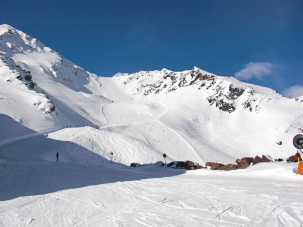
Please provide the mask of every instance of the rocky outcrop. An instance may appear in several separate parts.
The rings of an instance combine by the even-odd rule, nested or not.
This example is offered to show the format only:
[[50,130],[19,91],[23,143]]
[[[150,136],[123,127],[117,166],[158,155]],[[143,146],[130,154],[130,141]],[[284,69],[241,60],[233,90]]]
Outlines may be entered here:
[[130,165],[131,167],[135,167],[144,166],[138,163],[131,163]]
[[229,88],[229,92],[228,97],[230,99],[236,99],[241,96],[244,92],[245,90],[242,88],[237,87],[233,84],[230,84]]
[[253,161],[254,159],[251,157],[246,157],[242,158],[238,166],[239,169],[244,169],[250,166],[250,165]]
[[272,158],[270,156],[266,157],[265,155],[262,155],[262,158],[258,156],[255,157],[253,161],[253,165],[257,164],[261,162],[272,162],[272,160],[268,158],[268,157]]
[[[209,104],[215,106],[225,112],[231,113],[235,111],[237,106],[242,106],[252,111],[257,108],[254,103],[256,100],[252,98],[255,92],[250,88],[244,86],[246,85],[241,86],[237,83],[232,83],[221,76],[217,76],[206,72],[196,67],[194,67],[191,71],[175,72],[165,69],[158,71],[142,71],[128,75],[127,73],[122,76],[126,78],[122,83],[127,86],[130,84],[136,84],[131,88],[133,96],[145,94],[144,96],[162,94],[166,94],[188,86],[193,86],[197,89],[207,91],[205,97]],[[245,94],[248,98],[237,105],[238,98]],[[115,76],[121,76],[122,74],[120,73]]]
[[211,168],[211,169],[215,170],[223,166],[221,163],[209,162],[207,162],[205,166],[206,167],[210,166]]
[[228,165],[224,165],[218,168],[218,170],[230,171],[231,170],[237,170],[238,169],[237,166],[236,166],[232,164],[226,164]]
[[[212,162],[206,162],[206,163],[205,167],[201,166],[197,163],[187,160],[186,162],[182,161],[177,161],[171,162],[165,166],[169,167],[167,168],[180,169],[193,170],[206,168],[214,170],[221,170],[228,171],[240,169],[245,169],[251,165],[252,164],[254,165],[263,162],[272,162],[272,158],[268,155],[262,155],[262,159],[259,155],[254,158],[250,157],[243,157],[242,159],[238,159],[234,162],[238,163],[236,165],[232,164],[229,164],[225,165],[220,163]],[[295,157],[296,156],[292,156],[288,158],[289,163],[290,162],[296,162]],[[140,164],[136,163],[131,163],[131,166],[134,167],[141,166]],[[164,166],[164,164],[160,166]]]
[[187,163],[183,162],[180,161],[176,163],[176,168],[185,168],[186,164]]
[[19,85],[24,86],[36,93],[39,94],[37,101],[36,101],[32,104],[37,107],[41,111],[46,114],[48,114],[55,111],[55,106],[53,102],[49,97],[44,90],[43,90],[32,80],[32,76],[30,71],[26,70],[21,66],[16,64],[16,63],[8,54],[4,52],[0,52],[0,67],[4,67],[2,68],[8,73],[1,75],[7,78],[6,82],[14,82]]
[[234,162],[238,163],[236,164],[239,165],[241,160],[239,159],[238,159]]
[[194,163],[191,161],[187,160],[185,163],[186,168],[187,167],[190,166],[194,166]]
[[186,162],[182,161],[177,161],[171,162],[166,165],[168,168],[181,169],[191,170],[203,168],[203,167],[198,164],[199,163],[195,163],[191,161],[187,160]]
[[218,83],[215,89],[216,90],[216,94],[208,97],[207,99],[210,104],[211,105],[216,104],[214,105],[220,109],[220,110],[231,113],[235,111],[236,109],[234,102],[234,100],[238,99],[244,92],[246,90],[243,88],[237,87],[236,85],[232,84],[229,85],[228,92],[226,92],[226,88],[225,90],[222,82],[220,83]]
[[253,165],[257,164],[261,162],[265,162],[264,161],[261,157],[257,156],[253,159]]
[[188,160],[185,162],[185,168],[188,170],[194,170],[195,168],[195,166],[193,162]]
[[264,162],[272,162],[272,160],[271,160],[264,155],[262,155],[262,158]]

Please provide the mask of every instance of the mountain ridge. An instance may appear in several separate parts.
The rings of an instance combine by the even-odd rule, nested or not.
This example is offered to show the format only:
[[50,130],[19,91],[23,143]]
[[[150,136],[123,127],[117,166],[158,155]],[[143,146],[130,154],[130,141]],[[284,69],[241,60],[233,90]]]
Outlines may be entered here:
[[[133,156],[132,161],[139,162],[157,160],[162,156],[158,153],[166,153],[174,160],[189,159],[201,163],[208,161],[233,162],[239,157],[267,154],[276,157],[280,156],[284,157],[293,153],[292,144],[292,136],[296,133],[303,115],[303,98],[291,99],[285,98],[271,89],[241,82],[232,77],[219,76],[195,67],[191,70],[186,70],[182,72],[175,72],[166,69],[151,71],[142,71],[130,74],[118,73],[110,78],[100,77],[85,70],[66,59],[58,53],[45,46],[39,41],[7,25],[1,25],[0,30],[0,73],[1,77],[0,84],[0,113],[11,117],[28,128],[37,131],[47,128],[86,127],[93,127],[104,132],[113,133],[120,138],[132,138],[146,147],[150,147],[153,154],[144,153],[139,157]],[[124,151],[115,146],[113,141],[113,149],[122,155]],[[132,159],[124,160],[121,157],[120,162],[127,164]],[[151,155],[158,158],[147,158]],[[102,155],[106,153],[100,151]]]

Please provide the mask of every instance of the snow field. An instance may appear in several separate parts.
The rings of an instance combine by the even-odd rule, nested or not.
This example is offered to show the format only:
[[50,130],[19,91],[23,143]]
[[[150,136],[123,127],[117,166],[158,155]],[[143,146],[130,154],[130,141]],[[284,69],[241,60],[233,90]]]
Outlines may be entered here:
[[[175,131],[188,142],[197,153],[203,162],[211,161],[225,163],[234,163],[237,158],[247,157],[254,157],[257,155],[270,155],[274,158],[286,158],[294,154],[296,151],[292,144],[292,139],[297,133],[297,129],[300,121],[294,122],[290,128],[286,128],[285,120],[295,113],[300,116],[301,110],[300,105],[287,109],[282,108],[284,100],[267,100],[266,105],[272,106],[280,102],[279,109],[266,106],[263,103],[259,112],[251,112],[238,106],[236,111],[230,114],[222,111],[214,106],[208,107],[208,102],[200,91],[187,87],[176,91],[172,94],[163,96],[155,96],[155,100],[168,107],[169,111],[159,120],[164,124]],[[277,143],[282,140],[283,145],[279,146]]]
[[[303,214],[301,193],[303,178],[292,174],[296,164],[278,163],[272,163],[272,165],[257,165],[250,169],[230,172],[206,170],[188,171],[167,169],[151,166],[133,168],[116,164],[94,165],[86,165],[79,163],[38,161],[16,162],[6,161],[1,163],[1,193],[0,222],[3,226],[124,226],[190,226],[194,225],[201,226],[301,226],[303,222]],[[11,191],[13,181],[18,187]],[[282,172],[285,174],[281,177],[276,176]],[[266,175],[260,174],[265,171]]]
[[148,102],[137,102],[134,101],[130,102],[115,102],[108,104],[103,108],[103,112],[108,122],[103,127],[125,126],[139,124],[147,122],[154,120],[157,120],[167,112],[167,108],[159,103],[153,102],[152,101]]
[[[63,160],[92,164],[97,164],[108,163],[111,159],[116,163],[124,164],[128,166],[134,162],[143,164],[146,163],[153,163],[159,160],[162,160],[162,153],[156,150],[148,144],[145,143],[136,138],[130,136],[108,131],[87,127],[83,128],[75,128],[62,130],[49,134],[49,139],[59,140],[68,142],[69,141],[77,147],[61,147],[59,153]],[[113,157],[109,154],[113,152]],[[87,154],[91,154],[91,157]]]

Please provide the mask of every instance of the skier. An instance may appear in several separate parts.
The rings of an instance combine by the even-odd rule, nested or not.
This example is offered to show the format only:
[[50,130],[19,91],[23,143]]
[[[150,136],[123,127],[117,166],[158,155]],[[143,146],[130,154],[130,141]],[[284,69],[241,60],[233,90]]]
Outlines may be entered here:
[[57,160],[58,163],[59,154],[58,151],[56,154]]

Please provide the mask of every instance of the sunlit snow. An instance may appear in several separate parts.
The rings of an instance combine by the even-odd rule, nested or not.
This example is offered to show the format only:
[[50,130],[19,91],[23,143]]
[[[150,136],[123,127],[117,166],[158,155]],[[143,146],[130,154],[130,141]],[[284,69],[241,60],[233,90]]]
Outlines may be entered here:
[[[296,152],[292,141],[303,121],[303,98],[288,99],[270,89],[241,82],[232,77],[218,76],[195,67],[191,70],[175,72],[166,69],[128,74],[120,73],[111,78],[100,77],[86,71],[26,34],[7,25],[0,25],[0,216],[0,226],[303,226],[302,189],[303,175],[296,175],[297,163],[275,162],[257,164],[244,169],[225,171],[205,169],[191,170],[164,168],[159,161],[164,162],[163,153],[167,154],[166,162],[189,160],[204,166],[208,161],[234,164],[237,158],[267,155],[284,160]],[[129,167],[133,162],[144,166]],[[55,162],[58,151],[60,162]]]

